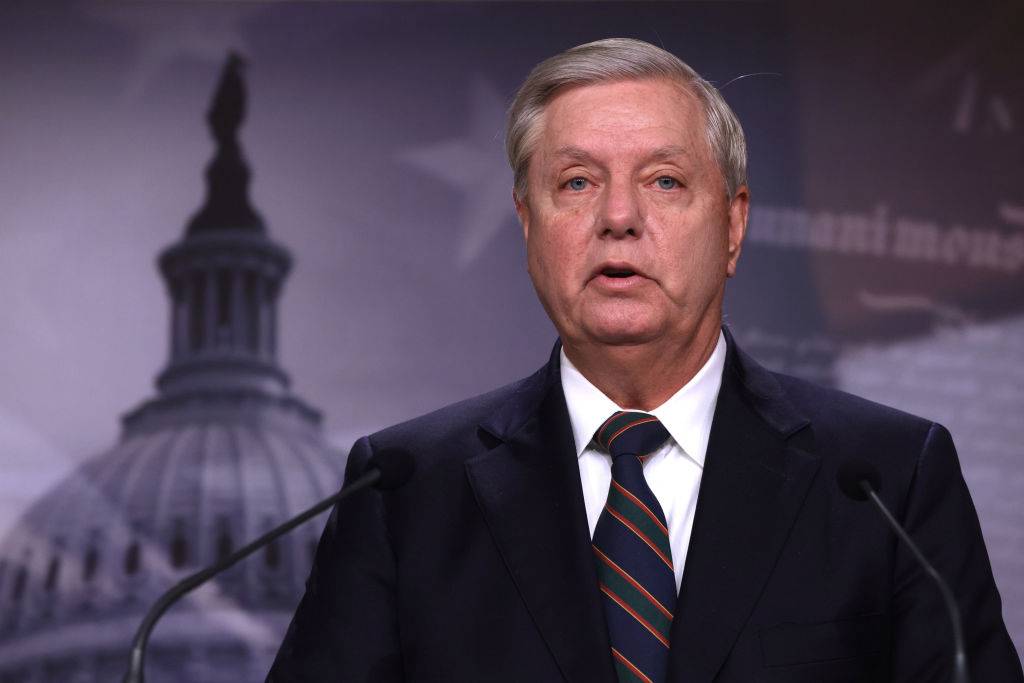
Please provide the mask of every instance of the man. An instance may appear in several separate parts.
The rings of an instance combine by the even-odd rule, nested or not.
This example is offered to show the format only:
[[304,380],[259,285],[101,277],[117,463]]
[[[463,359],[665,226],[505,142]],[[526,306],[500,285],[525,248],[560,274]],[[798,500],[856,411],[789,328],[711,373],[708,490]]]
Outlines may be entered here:
[[644,42],[616,39],[579,46],[540,64],[523,84],[510,111],[508,146],[532,282],[561,339],[546,366],[528,379],[359,440],[350,453],[347,478],[358,476],[374,453],[391,447],[407,450],[416,462],[416,475],[398,491],[362,493],[336,508],[324,533],[307,588],[268,681],[684,681],[688,683],[772,681],[946,681],[951,662],[951,631],[938,590],[874,511],[843,496],[836,483],[838,467],[862,458],[881,472],[883,498],[949,582],[959,602],[974,681],[1022,681],[1021,668],[1001,618],[1001,607],[976,518],[948,432],[938,425],[863,400],[768,372],[742,353],[721,325],[724,282],[735,273],[749,213],[743,129],[716,90],[675,57]]

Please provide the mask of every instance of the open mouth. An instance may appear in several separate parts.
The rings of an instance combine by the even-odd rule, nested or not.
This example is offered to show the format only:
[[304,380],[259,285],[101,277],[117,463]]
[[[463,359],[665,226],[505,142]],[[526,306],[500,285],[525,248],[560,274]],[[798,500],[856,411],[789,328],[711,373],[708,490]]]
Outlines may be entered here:
[[627,278],[636,274],[636,272],[631,270],[625,269],[605,268],[600,273],[604,276],[614,278]]

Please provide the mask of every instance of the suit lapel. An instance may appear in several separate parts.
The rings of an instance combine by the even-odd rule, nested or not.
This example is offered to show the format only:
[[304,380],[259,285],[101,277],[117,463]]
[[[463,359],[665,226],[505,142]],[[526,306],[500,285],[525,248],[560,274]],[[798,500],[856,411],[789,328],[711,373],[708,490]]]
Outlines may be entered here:
[[597,582],[572,433],[559,378],[557,346],[547,367],[530,379],[514,400],[481,427],[502,441],[495,448],[466,462],[468,478],[499,550],[536,625],[567,681],[611,683],[615,678]]
[[[729,349],[706,458],[681,590],[673,624],[669,681],[709,683],[721,667],[753,609],[820,464],[817,457],[793,447],[788,439],[809,423],[792,409],[772,376],[739,351],[726,328]],[[534,621],[567,681],[610,683],[616,681],[597,581],[571,428],[559,379],[557,345],[547,366],[525,382],[515,398],[480,426],[499,441],[495,448],[466,462],[467,476],[499,550]]]
[[790,446],[787,438],[807,425],[809,421],[794,412],[772,376],[738,351],[727,330],[729,350],[709,443],[681,589],[673,624],[669,680],[691,683],[709,683],[721,667],[753,609],[800,508],[819,464],[817,457]]

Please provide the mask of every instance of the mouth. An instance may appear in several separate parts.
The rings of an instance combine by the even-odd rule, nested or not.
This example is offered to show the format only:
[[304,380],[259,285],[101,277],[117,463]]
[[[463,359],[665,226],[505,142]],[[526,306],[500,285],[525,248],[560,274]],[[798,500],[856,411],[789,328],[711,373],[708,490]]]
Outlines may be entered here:
[[595,268],[590,277],[595,278],[601,277],[615,279],[627,279],[635,276],[646,277],[645,274],[632,264],[625,261],[607,261]]
[[644,273],[631,263],[623,261],[608,261],[598,266],[591,274],[591,281],[603,288],[610,288],[617,291],[622,289],[640,285],[647,277]]
[[601,269],[600,274],[606,277],[622,279],[623,278],[627,278],[637,274],[634,270],[626,268],[613,268],[612,267]]

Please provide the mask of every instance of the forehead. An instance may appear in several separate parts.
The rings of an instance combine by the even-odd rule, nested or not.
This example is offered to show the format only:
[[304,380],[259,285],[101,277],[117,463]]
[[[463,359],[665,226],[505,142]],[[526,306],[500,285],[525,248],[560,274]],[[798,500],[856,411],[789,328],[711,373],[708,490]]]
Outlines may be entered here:
[[578,155],[581,149],[594,156],[612,156],[637,153],[649,154],[675,150],[683,155],[704,160],[709,158],[703,111],[696,96],[679,83],[664,78],[613,82],[573,87],[557,94],[548,104],[540,123],[537,152],[551,161],[557,157]]

